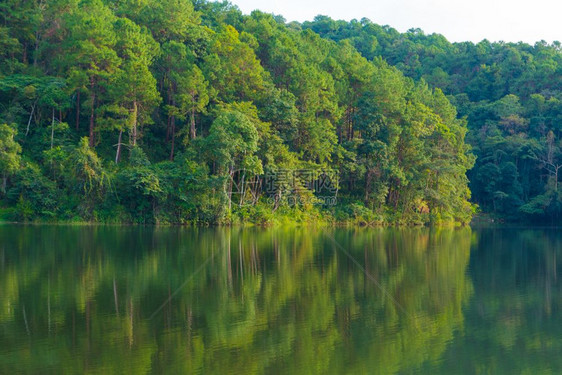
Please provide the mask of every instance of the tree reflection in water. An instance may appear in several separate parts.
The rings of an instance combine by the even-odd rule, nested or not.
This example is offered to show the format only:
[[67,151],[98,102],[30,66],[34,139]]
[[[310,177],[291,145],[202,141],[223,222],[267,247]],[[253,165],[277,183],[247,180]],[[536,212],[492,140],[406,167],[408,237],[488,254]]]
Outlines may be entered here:
[[[282,373],[394,373],[411,371],[427,363],[438,363],[455,334],[463,332],[463,308],[471,298],[473,287],[467,272],[472,234],[470,229],[247,229],[225,228],[205,229],[122,227],[0,226],[0,372],[104,373],[109,372],[138,373],[156,372],[221,374]],[[361,264],[376,283],[333,243],[332,237]]]

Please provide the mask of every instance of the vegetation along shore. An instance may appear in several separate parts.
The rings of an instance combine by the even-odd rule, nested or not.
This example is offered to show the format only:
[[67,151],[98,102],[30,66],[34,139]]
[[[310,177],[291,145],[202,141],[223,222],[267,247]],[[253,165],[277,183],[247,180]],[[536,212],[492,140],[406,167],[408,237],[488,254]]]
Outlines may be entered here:
[[559,181],[562,158],[560,138],[562,114],[562,57],[559,43],[450,43],[442,36],[413,29],[403,34],[365,19],[345,22],[321,16],[301,24],[258,11],[246,16],[229,3],[182,0],[62,0],[34,1],[6,0],[0,6],[0,221],[190,224],[252,223],[262,225],[300,223],[380,225],[468,224],[478,209],[489,217],[507,221],[556,221],[562,209]]

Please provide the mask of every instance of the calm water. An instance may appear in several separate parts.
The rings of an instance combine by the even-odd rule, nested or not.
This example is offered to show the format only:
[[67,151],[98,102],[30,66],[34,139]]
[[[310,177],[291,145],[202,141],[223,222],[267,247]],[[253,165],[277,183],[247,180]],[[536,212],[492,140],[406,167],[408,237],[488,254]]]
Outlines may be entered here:
[[278,229],[270,230],[36,226],[0,225],[0,373],[73,373],[300,374],[515,374],[562,373],[562,283],[558,279],[558,268],[562,268],[562,231],[547,229],[367,229],[345,230]]

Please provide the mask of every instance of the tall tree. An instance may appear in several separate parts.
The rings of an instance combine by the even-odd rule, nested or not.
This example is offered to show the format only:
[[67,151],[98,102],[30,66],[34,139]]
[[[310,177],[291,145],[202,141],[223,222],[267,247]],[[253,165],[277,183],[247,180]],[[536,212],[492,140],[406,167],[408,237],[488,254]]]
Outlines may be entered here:
[[152,122],[150,115],[161,99],[156,86],[156,80],[149,69],[158,51],[158,45],[146,30],[142,30],[139,26],[127,19],[118,19],[115,24],[115,29],[117,37],[115,48],[122,62],[120,68],[112,78],[110,82],[110,90],[113,95],[115,102],[109,104],[108,109],[126,114],[125,126],[118,126],[119,133],[115,161],[119,162],[121,153],[122,139],[122,133],[126,128],[129,132],[130,144],[132,148],[137,145],[139,125]]
[[70,12],[66,15],[66,22],[69,32],[69,36],[64,42],[65,65],[67,69],[69,79],[80,92],[85,87],[89,96],[89,146],[94,148],[96,133],[96,110],[103,99],[102,95],[104,86],[118,69],[120,60],[114,48],[117,41],[114,26],[116,18],[112,11],[99,0],[85,0],[77,10]]
[[202,72],[195,63],[195,57],[186,45],[174,41],[164,44],[161,60],[161,72],[167,99],[168,125],[167,134],[171,140],[170,160],[174,158],[175,149],[176,127],[176,120],[189,118],[189,138],[194,139],[196,135],[196,115],[204,110],[209,102],[210,97],[213,93],[204,77]]

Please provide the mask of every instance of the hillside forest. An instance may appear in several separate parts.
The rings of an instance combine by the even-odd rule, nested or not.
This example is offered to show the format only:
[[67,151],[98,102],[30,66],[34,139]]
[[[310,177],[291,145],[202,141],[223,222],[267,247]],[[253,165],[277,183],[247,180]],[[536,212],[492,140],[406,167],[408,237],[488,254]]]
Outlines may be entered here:
[[561,127],[562,113],[562,59],[560,43],[449,43],[443,36],[414,29],[403,33],[367,20],[338,21],[322,16],[301,24],[258,11],[246,16],[231,3],[200,0],[4,0],[0,5],[0,220],[183,224],[318,222],[348,222],[362,224],[467,224],[476,212],[504,220],[554,222],[562,210],[562,198],[558,184],[562,163]]

